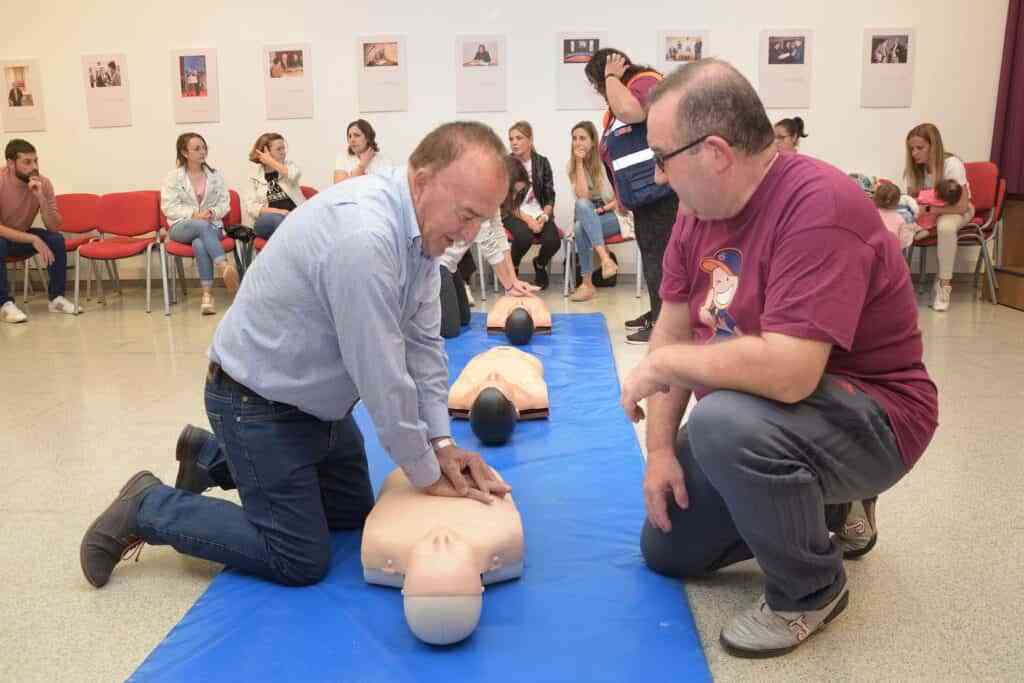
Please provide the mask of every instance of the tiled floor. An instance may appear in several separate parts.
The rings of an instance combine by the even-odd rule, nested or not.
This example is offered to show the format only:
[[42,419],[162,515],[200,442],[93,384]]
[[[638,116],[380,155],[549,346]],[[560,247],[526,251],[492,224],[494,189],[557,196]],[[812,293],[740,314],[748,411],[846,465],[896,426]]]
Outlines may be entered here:
[[[129,675],[203,591],[219,567],[178,556],[172,549],[146,547],[138,564],[119,567],[110,585],[98,592],[82,579],[77,547],[84,529],[132,472],[146,467],[166,478],[174,477],[173,443],[184,422],[205,422],[200,396],[206,348],[220,316],[200,317],[197,297],[175,308],[173,317],[143,313],[143,293],[136,289],[100,308],[93,301],[81,318],[48,314],[42,296],[26,307],[32,319],[27,325],[0,325],[0,413],[3,417],[0,444],[0,681],[115,680]],[[717,642],[719,629],[734,611],[748,605],[760,591],[759,568],[750,561],[687,587],[712,671],[718,680],[1024,680],[1024,561],[1024,325],[1024,313],[975,301],[968,287],[961,286],[947,315],[920,307],[929,369],[941,388],[941,427],[920,465],[879,503],[880,542],[867,558],[849,564],[851,603],[842,617],[797,652],[771,661],[745,661],[724,655]],[[620,373],[626,373],[645,349],[624,344],[624,320],[646,310],[627,285],[586,304],[570,304],[554,291],[545,296],[553,311],[602,311],[607,316]]]

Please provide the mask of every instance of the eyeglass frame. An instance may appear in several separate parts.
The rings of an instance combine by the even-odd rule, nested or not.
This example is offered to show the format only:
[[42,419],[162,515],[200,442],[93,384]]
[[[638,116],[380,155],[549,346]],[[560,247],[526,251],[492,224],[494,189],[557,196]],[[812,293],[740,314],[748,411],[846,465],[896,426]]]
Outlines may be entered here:
[[679,155],[691,149],[704,142],[709,138],[713,136],[720,137],[731,147],[732,143],[716,133],[708,133],[698,138],[690,143],[679,148],[667,154],[663,155],[654,154],[654,160],[658,169],[663,173],[665,172],[665,164],[674,157]]

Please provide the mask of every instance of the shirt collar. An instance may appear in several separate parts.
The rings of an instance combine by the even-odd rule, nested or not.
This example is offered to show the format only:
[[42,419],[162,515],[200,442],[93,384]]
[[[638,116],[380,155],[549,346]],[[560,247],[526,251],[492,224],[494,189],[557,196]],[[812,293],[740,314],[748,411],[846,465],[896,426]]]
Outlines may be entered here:
[[406,236],[409,242],[414,242],[418,239],[422,239],[420,227],[417,220],[413,203],[408,175],[408,168],[405,166],[396,166],[392,172],[399,175],[398,182],[400,190],[403,213],[403,223],[406,230]]

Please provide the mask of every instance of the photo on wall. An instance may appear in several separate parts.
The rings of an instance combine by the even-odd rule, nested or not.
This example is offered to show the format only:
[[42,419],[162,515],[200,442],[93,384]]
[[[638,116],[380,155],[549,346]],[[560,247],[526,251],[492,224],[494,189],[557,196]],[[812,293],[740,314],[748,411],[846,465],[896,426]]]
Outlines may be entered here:
[[582,37],[580,38],[567,38],[563,39],[562,60],[563,64],[585,64],[589,62],[591,58],[600,48],[601,40],[597,37]]
[[274,79],[283,78],[301,78],[304,73],[304,58],[302,50],[280,50],[271,52],[270,58],[269,77]]
[[90,127],[95,128],[131,126],[130,100],[128,85],[126,56],[122,54],[102,53],[81,56],[82,75],[85,92],[88,118]]
[[805,65],[805,40],[804,36],[788,35],[773,35],[769,37],[768,50],[768,64],[773,65]]
[[358,80],[359,108],[360,112],[405,111],[408,105],[408,84],[406,43],[404,35],[379,35],[358,37],[356,44],[358,67],[357,76]]
[[912,106],[914,82],[914,59],[915,31],[910,28],[866,28],[863,35],[862,54],[862,75],[861,106],[867,108],[908,108]]
[[871,35],[871,64],[908,64],[909,34],[899,34],[897,35]]
[[662,44],[663,54],[663,61],[667,63],[688,63],[702,59],[704,39],[701,35],[668,35],[663,38]]
[[498,44],[496,40],[480,42],[461,40],[462,66],[467,67],[499,67]]
[[219,94],[216,50],[192,48],[171,51],[172,103],[175,123],[198,123],[219,121]]
[[0,83],[6,96],[2,110],[2,127],[5,132],[28,132],[45,130],[45,121],[41,82],[41,73],[38,61],[34,59],[13,59],[0,61]]
[[399,47],[397,42],[371,42],[367,43],[363,43],[363,63],[365,67],[395,67],[399,66]]

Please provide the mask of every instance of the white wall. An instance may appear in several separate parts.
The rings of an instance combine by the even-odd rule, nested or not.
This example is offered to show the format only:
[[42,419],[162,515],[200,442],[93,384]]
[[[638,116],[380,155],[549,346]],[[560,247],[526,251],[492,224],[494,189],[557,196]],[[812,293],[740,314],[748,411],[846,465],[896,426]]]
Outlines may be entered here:
[[[94,2],[46,0],[5,4],[0,58],[38,57],[41,61],[48,131],[23,135],[39,148],[43,172],[53,180],[58,192],[103,192],[157,187],[174,162],[174,138],[192,128],[207,137],[211,163],[225,173],[231,187],[243,186],[248,148],[259,133],[276,129],[288,139],[292,157],[304,170],[304,182],[322,188],[330,182],[334,157],[343,145],[345,123],[357,117],[355,35],[390,32],[408,35],[410,91],[408,112],[368,115],[389,158],[405,159],[421,136],[435,124],[455,118],[453,44],[456,33],[505,33],[508,37],[510,111],[476,116],[504,133],[510,123],[523,117],[534,124],[536,148],[549,157],[556,171],[559,223],[571,221],[570,191],[562,169],[567,158],[570,127],[583,117],[599,122],[600,112],[554,111],[554,32],[575,29],[609,29],[611,44],[626,51],[634,60],[655,63],[656,32],[666,28],[709,28],[709,53],[735,63],[756,85],[758,32],[764,27],[807,27],[815,31],[811,109],[803,111],[770,110],[771,119],[801,114],[810,134],[801,149],[850,171],[900,177],[905,131],[924,120],[936,123],[950,149],[967,160],[988,159],[1007,8],[1007,0],[863,0],[845,3],[810,0],[679,2],[672,5],[656,0],[634,0],[617,9],[613,3],[559,3],[525,0],[514,3],[482,3],[465,0],[328,3],[309,0],[185,3]],[[917,27],[915,89],[912,109],[868,110],[859,108],[861,40],[864,27],[909,26]],[[312,42],[316,94],[314,120],[267,121],[259,57],[262,44]],[[217,47],[219,60],[221,123],[179,126],[171,121],[169,50],[190,47]],[[80,67],[80,55],[95,52],[126,52],[134,123],[131,128],[92,129],[88,126]]]

